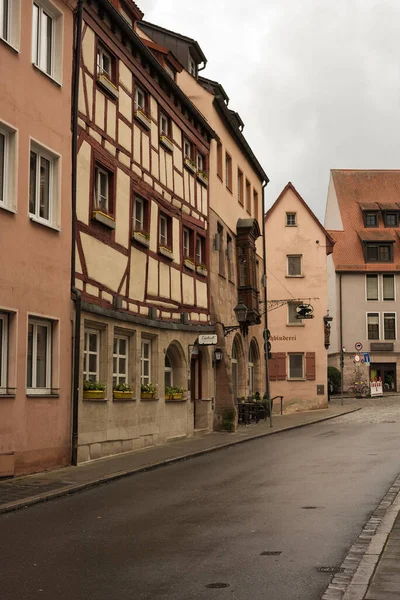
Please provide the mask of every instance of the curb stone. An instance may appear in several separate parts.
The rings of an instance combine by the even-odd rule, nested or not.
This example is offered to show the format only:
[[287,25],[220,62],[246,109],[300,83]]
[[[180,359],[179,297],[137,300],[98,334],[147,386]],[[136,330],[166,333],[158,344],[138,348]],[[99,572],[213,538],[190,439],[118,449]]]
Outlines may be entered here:
[[220,444],[207,448],[176,457],[169,458],[147,465],[135,468],[128,469],[111,473],[93,480],[77,484],[70,484],[57,490],[31,496],[24,499],[0,505],[0,515],[19,510],[41,503],[80,492],[86,490],[133,475],[157,469],[161,467],[201,456],[241,444],[284,432],[308,426],[344,416],[359,411],[363,407],[357,407],[352,410],[348,410],[340,414],[331,415],[311,421],[290,426],[280,429],[267,431],[247,438],[232,440],[231,442]]
[[400,509],[400,474],[395,480],[354,543],[342,564],[343,572],[333,577],[321,600],[363,600],[381,555]]

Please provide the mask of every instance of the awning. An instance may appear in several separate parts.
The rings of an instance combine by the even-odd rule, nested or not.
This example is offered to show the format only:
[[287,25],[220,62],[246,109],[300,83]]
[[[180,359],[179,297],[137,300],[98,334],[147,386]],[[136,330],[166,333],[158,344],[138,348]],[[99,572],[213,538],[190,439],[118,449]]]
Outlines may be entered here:
[[381,230],[370,231],[362,230],[357,232],[358,235],[361,241],[366,242],[379,242],[394,243],[395,239],[393,235],[388,231]]

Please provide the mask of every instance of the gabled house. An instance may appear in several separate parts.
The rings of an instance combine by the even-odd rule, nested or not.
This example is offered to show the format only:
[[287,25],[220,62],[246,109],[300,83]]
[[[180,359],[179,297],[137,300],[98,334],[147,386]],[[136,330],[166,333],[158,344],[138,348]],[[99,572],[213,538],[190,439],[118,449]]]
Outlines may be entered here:
[[271,355],[269,362],[269,374],[272,397],[279,395],[283,396],[283,411],[290,412],[322,408],[327,406],[328,395],[327,384],[327,346],[329,342],[329,331],[327,257],[332,253],[333,240],[293,185],[288,183],[265,216],[268,295],[269,308],[268,325],[270,333]]
[[[400,390],[400,344],[398,340],[397,301],[400,278],[400,170],[331,170],[325,220],[325,224],[335,242],[334,250],[329,262],[329,286],[330,312],[335,318],[332,334],[332,342],[329,352],[329,364],[340,369],[340,354],[343,349],[344,390],[348,389],[350,385],[360,378],[367,382],[381,378],[385,392]],[[356,353],[360,358],[358,365],[354,363]],[[354,348],[357,343],[361,348],[359,352]]]

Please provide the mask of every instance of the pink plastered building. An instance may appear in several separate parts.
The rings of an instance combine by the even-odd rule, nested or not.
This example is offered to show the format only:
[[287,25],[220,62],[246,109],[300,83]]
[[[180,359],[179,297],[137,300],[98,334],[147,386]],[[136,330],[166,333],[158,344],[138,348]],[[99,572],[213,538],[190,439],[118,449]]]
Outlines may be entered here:
[[71,336],[70,272],[71,256],[71,84],[73,40],[73,20],[72,5],[60,0],[1,0],[2,14],[0,20],[0,69],[3,74],[0,97],[0,374],[0,477],[45,470],[67,464],[70,460]]

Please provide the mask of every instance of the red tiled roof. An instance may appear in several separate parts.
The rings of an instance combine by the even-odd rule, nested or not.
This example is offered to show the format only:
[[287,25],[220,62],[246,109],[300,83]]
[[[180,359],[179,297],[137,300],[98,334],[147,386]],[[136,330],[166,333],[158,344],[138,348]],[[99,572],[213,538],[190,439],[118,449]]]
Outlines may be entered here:
[[399,211],[400,209],[400,207],[398,203],[378,203],[380,209],[386,211]]
[[370,236],[368,241],[387,241],[383,239],[371,238],[371,229],[365,229],[361,207],[373,204],[397,204],[400,199],[400,170],[332,170],[331,174],[336,193],[344,231],[328,231],[335,241],[333,253],[334,264],[337,271],[400,271],[400,243],[397,239],[399,229],[385,228],[381,215],[378,216],[378,228],[373,228],[374,235],[390,235],[390,240],[394,242],[394,263],[365,264],[362,243],[359,233],[364,232]]
[[395,242],[396,240],[391,230],[386,230],[382,231],[376,230],[365,229],[357,232],[359,237],[361,241],[372,242]]
[[361,210],[366,211],[374,211],[379,210],[379,208],[378,204],[374,202],[372,203],[366,203],[362,202],[364,203],[359,203]]

